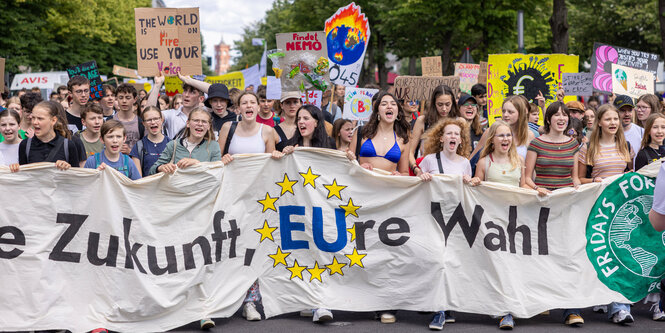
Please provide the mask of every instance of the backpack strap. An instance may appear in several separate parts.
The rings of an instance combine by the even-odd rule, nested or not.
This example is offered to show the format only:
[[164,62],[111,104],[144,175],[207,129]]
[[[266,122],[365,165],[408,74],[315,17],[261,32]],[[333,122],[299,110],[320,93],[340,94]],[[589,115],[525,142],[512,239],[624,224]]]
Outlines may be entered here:
[[362,137],[361,133],[363,128],[363,126],[359,126],[357,129],[357,134],[356,132],[357,137],[356,150],[356,155],[359,156],[360,151],[361,147],[361,143]]
[[443,169],[440,154],[442,153],[437,153],[436,156],[436,158],[438,166],[439,172],[440,174],[444,174],[444,170]]
[[224,150],[222,154],[222,156],[228,153],[228,152],[232,138],[237,127],[238,123],[237,121],[233,121],[231,125],[230,126],[229,132],[228,132],[224,148]]
[[96,153],[94,154],[95,162],[95,169],[97,169],[101,164],[101,156],[100,154],[102,153]]
[[138,160],[139,158],[141,168],[143,168],[144,163],[144,159],[145,151],[143,143],[143,139],[136,141],[136,145],[138,156]]
[[[68,149],[69,144],[69,140],[66,138],[64,138],[64,143],[63,141],[64,146],[65,160],[68,162],[66,163],[70,163],[69,158],[69,147]],[[76,165],[79,166],[80,164]]]
[[27,164],[29,164],[30,163],[29,158],[30,149],[33,137],[29,137],[27,140],[26,147],[25,151]]
[[138,129],[139,133],[139,137],[141,140],[144,136],[145,132],[145,127],[143,125],[141,120],[139,119],[137,119]]
[[129,177],[129,170],[130,164],[129,166],[130,160],[130,159],[128,155],[122,154],[123,158],[123,171],[125,175],[125,176]]

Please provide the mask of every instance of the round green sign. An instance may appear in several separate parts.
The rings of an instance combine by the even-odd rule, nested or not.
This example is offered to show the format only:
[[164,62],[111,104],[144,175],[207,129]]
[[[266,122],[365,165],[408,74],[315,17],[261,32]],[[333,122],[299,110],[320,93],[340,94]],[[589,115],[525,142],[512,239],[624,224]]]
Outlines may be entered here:
[[589,215],[586,230],[587,245],[586,252],[596,271],[599,279],[609,288],[620,293],[631,301],[636,302],[657,289],[660,281],[665,274],[665,233],[656,232],[649,221],[648,215],[652,205],[655,179],[635,173],[628,173],[617,179],[605,188],[595,203]]

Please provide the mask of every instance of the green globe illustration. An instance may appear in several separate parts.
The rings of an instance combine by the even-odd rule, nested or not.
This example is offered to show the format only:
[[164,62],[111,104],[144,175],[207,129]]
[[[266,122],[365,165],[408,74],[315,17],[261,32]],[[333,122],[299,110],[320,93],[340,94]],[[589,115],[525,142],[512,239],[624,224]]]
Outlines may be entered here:
[[658,274],[654,275],[653,272],[662,272],[665,265],[665,260],[662,258],[665,253],[665,244],[661,241],[660,243],[644,241],[644,240],[657,238],[663,240],[663,236],[652,228],[648,219],[648,214],[652,205],[653,197],[650,195],[643,195],[626,202],[619,208],[610,225],[609,232],[609,243],[612,250],[623,266],[634,274],[644,277],[651,278],[659,278]]

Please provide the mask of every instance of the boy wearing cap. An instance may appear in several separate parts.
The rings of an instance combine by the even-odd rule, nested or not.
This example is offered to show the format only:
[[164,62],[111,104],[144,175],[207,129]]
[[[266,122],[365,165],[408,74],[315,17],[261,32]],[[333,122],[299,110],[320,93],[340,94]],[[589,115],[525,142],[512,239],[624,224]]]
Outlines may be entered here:
[[631,150],[635,152],[639,151],[644,133],[644,129],[636,124],[632,123],[633,115],[633,110],[635,106],[631,97],[624,95],[617,95],[614,101],[614,105],[619,111],[619,117],[623,127],[625,139],[629,142]]

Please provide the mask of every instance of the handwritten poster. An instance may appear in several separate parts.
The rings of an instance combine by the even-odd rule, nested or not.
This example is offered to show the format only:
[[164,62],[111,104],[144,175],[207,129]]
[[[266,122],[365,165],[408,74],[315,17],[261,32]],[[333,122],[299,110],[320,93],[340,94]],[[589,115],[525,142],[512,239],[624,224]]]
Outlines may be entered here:
[[281,33],[276,34],[276,38],[277,48],[282,52],[270,54],[269,58],[273,61],[273,70],[280,81],[282,85],[282,91],[325,90],[329,87],[329,61],[327,57],[326,41],[324,31],[313,31],[311,32],[303,32]]
[[647,71],[635,69],[633,68],[616,64],[612,64],[612,92],[617,95],[621,94],[629,96],[633,98],[638,98],[642,95],[649,93],[654,94],[654,88],[655,78],[653,74]]
[[341,8],[325,22],[325,27],[324,32],[326,37],[327,51],[328,57],[330,61],[330,79],[333,84],[353,87],[357,85],[370,36],[370,29],[368,20],[361,11],[361,8],[353,2],[345,7]]
[[593,75],[590,73],[581,72],[583,73],[562,73],[562,87],[564,90],[566,96],[591,96],[593,92],[592,82],[593,80]]
[[96,61],[93,60],[88,62],[67,68],[66,70],[70,79],[75,76],[82,76],[88,79],[90,83],[90,98],[94,100],[98,100],[104,97],[104,92],[102,86],[103,83],[99,73]]
[[[488,64],[488,83],[487,87],[488,103],[488,116],[490,124],[497,118],[501,117],[503,100],[509,95],[524,95],[529,102],[537,103],[536,98],[541,91],[546,101],[545,107],[556,100],[556,93],[562,81],[563,73],[578,73],[579,56],[575,55],[553,54],[500,54],[498,55],[489,55]],[[575,100],[575,96],[564,97],[564,102]]]
[[369,89],[350,87],[346,87],[345,91],[344,106],[342,118],[346,119],[368,121],[372,113],[372,98],[378,93],[379,89]]
[[142,76],[157,76],[161,70],[167,76],[175,76],[179,72],[185,75],[202,75],[201,44],[199,21],[199,8],[135,8],[135,21],[137,52],[138,74]]
[[421,57],[422,76],[430,77],[435,76],[437,77],[442,76],[442,65],[440,56],[433,57]]
[[280,100],[281,98],[281,84],[280,80],[273,76],[267,76],[266,79],[266,98],[269,99],[276,100]]
[[129,68],[116,65],[114,65],[112,71],[114,75],[138,79],[139,79],[143,78],[139,75],[138,74],[138,70]]
[[651,72],[656,78],[656,72],[660,59],[659,55],[595,42],[594,45],[594,52],[591,58],[591,71],[593,74],[593,90],[610,94],[613,90],[613,85],[612,64],[616,64],[640,70]]
[[478,83],[480,83],[486,85],[487,85],[488,69],[488,63],[486,62],[481,61],[480,64],[478,79]]
[[455,63],[455,69],[454,76],[458,76],[460,79],[460,90],[465,93],[471,94],[471,90],[472,86],[478,83],[478,78],[480,71],[480,65],[478,64],[459,63]]
[[311,91],[301,92],[301,100],[303,104],[313,105],[319,107],[317,108],[321,108],[322,96],[322,92],[318,90],[313,90]]
[[395,79],[394,86],[395,94],[398,99],[402,99],[408,101],[416,100],[423,101],[429,100],[434,89],[440,85],[445,85],[451,88],[456,96],[460,93],[459,83],[461,78],[454,76],[425,77],[417,76],[399,76]]

